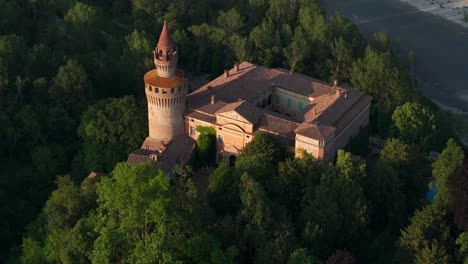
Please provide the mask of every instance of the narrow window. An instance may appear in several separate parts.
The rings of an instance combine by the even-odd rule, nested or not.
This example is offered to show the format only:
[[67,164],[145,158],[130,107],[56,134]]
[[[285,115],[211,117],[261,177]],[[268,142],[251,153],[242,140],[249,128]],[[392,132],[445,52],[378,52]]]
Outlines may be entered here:
[[152,91],[152,86],[149,86],[149,91]]
[[298,102],[298,110],[301,111],[305,108],[304,107],[303,102]]
[[171,88],[171,94],[175,93],[174,92],[174,88]]
[[189,130],[189,134],[193,136],[194,134],[195,136],[195,128],[191,126],[190,126]]
[[277,94],[275,94],[275,102],[276,104],[280,104],[280,96]]
[[156,87],[155,89],[155,93],[159,93],[159,88]]
[[291,98],[287,98],[287,106],[290,107],[291,107]]
[[178,91],[180,94],[181,91],[181,87],[178,87]]

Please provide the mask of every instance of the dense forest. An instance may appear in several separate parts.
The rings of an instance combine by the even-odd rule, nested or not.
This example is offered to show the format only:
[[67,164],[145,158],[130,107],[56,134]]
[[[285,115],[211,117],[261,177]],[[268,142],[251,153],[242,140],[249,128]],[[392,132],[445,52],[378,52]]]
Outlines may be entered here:
[[[451,126],[451,117],[420,95],[412,75],[417,53],[401,54],[398,45],[386,33],[378,32],[369,40],[363,38],[356,26],[339,14],[325,14],[316,0],[83,0],[0,0],[0,200],[0,262],[15,263],[341,263],[468,263],[468,162]],[[293,158],[279,147],[270,134],[260,133],[242,152],[234,167],[213,164],[213,141],[209,131],[199,138],[197,157],[190,167],[176,168],[170,178],[153,164],[131,165],[123,162],[129,153],[140,145],[147,133],[147,117],[142,75],[152,67],[152,52],[164,20],[168,22],[180,56],[179,65],[188,77],[217,76],[236,62],[248,61],[269,67],[281,67],[328,81],[336,80],[374,96],[370,127],[339,153],[335,162],[325,167],[311,157]],[[211,172],[208,188],[202,188],[193,181],[199,170]],[[425,193],[432,188],[438,189],[433,202],[426,202]],[[368,144],[370,140],[384,142],[380,148]],[[88,177],[89,172],[103,173],[108,176]]]

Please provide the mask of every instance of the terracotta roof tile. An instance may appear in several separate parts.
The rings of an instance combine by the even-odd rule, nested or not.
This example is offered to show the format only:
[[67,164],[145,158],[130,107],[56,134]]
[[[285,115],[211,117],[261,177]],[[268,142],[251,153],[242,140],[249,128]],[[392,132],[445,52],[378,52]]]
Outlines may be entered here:
[[144,75],[144,79],[145,83],[149,84],[149,85],[161,88],[173,88],[181,86],[186,82],[186,79],[178,76],[170,78],[166,78],[158,76],[157,73],[157,69],[153,69]]
[[291,73],[284,69],[272,69],[272,71],[276,71],[282,73],[273,79],[275,86],[306,96],[314,98],[325,94],[329,94],[333,87],[331,84],[297,73]]
[[[311,103],[305,107],[304,115],[296,118],[301,122],[306,122],[297,132],[318,138],[330,135],[344,128],[354,115],[361,111],[370,104],[371,97],[359,91],[325,82],[297,73],[291,73],[284,69],[269,69],[246,62],[239,64],[239,71],[234,68],[228,71],[228,76],[222,75],[187,96],[187,107],[188,111],[202,112],[211,115],[225,111],[235,111],[253,123],[258,120],[257,129],[264,130],[289,138],[294,137],[296,129],[300,124],[283,115],[271,113],[267,110],[255,107],[252,103],[275,87],[281,88],[311,98]],[[210,101],[211,96],[215,97],[216,103],[212,105]]]
[[307,123],[302,123],[295,131],[295,133],[301,135],[319,140],[322,140],[334,134],[336,130],[336,128],[332,126],[324,125],[311,124]]
[[258,124],[257,129],[269,132],[280,135],[287,138],[295,139],[295,129],[301,124],[299,123],[276,116],[269,114],[264,114],[260,120]]
[[165,20],[162,31],[159,38],[158,44],[157,44],[159,48],[168,48],[173,46],[173,41],[169,30],[167,24]]
[[202,113],[194,111],[191,111],[187,113],[186,114],[187,117],[203,121],[213,124],[216,123],[216,118],[215,116]]
[[236,112],[252,124],[256,124],[259,119],[263,114],[263,111],[257,107],[248,102],[244,100],[228,104],[223,107],[216,112],[217,113],[223,113],[231,111],[235,111]]

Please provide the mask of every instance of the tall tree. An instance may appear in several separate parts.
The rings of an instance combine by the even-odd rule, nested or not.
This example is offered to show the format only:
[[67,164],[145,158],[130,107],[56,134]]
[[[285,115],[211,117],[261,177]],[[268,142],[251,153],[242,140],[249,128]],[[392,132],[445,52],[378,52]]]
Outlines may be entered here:
[[271,158],[276,162],[280,160],[285,156],[284,151],[282,147],[278,144],[274,137],[271,133],[261,131],[261,132],[256,133],[254,139],[250,142],[242,149],[239,159],[250,156],[257,155],[261,154]]
[[406,212],[406,198],[403,189],[403,185],[399,177],[399,172],[391,162],[380,160],[371,171],[369,176],[366,180],[365,188],[370,206],[370,210],[372,217],[373,226],[380,228],[390,227],[397,230],[405,220]]
[[214,170],[210,176],[208,188],[207,193],[209,202],[211,206],[219,215],[223,215],[227,213],[233,214],[237,209],[240,203],[239,194],[239,187],[240,179],[229,166],[226,162],[223,162]]
[[449,139],[446,147],[436,160],[432,165],[432,174],[435,179],[435,185],[437,189],[437,193],[435,199],[436,202],[441,204],[446,205],[450,202],[452,198],[452,194],[448,191],[448,181],[450,176],[454,173],[456,169],[462,165],[464,157],[463,149],[455,143],[454,139]]
[[356,60],[351,69],[351,85],[357,89],[365,92],[373,97],[375,106],[372,111],[371,116],[373,121],[374,128],[382,134],[385,134],[384,130],[388,129],[390,122],[390,116],[396,106],[402,104],[410,99],[413,93],[413,89],[408,77],[395,62],[391,53],[387,52],[382,53],[369,46],[366,48],[364,58]]
[[207,165],[211,165],[215,164],[216,160],[217,150],[216,133],[213,127],[209,127],[197,126],[196,130],[200,133],[197,139],[197,154],[196,154],[199,166]]
[[[453,198],[450,208],[453,212],[454,216],[454,220],[458,227],[468,233],[468,160],[466,157],[462,166],[458,168],[458,170],[448,178],[448,185],[449,191]],[[468,237],[466,234],[467,242],[466,246],[468,247]]]
[[330,167],[327,172],[322,176],[320,184],[316,189],[314,198],[310,201],[304,201],[304,206],[302,210],[302,217],[304,225],[304,238],[308,243],[313,245],[317,243],[321,244],[321,248],[315,248],[314,254],[321,256],[326,256],[333,248],[342,247],[348,247],[352,246],[351,241],[360,233],[367,222],[367,207],[362,188],[356,179],[353,179],[340,172],[339,168]]
[[73,100],[75,103],[78,98],[78,105],[81,105],[88,99],[90,99],[93,92],[91,83],[85,70],[76,60],[69,59],[66,64],[60,67],[54,80],[54,85],[50,86],[49,92],[53,97],[65,103],[68,103]]
[[146,134],[147,120],[143,112],[141,112],[142,106],[131,96],[127,96],[122,98],[102,100],[91,106],[88,109],[83,115],[79,129],[79,133],[84,142],[83,150],[85,167],[90,171],[94,170],[108,172],[113,168],[116,163],[125,159],[129,153],[135,149],[140,145]]
[[442,252],[446,252],[453,249],[454,245],[454,242],[450,234],[450,228],[447,223],[446,218],[446,211],[443,207],[436,205],[429,205],[421,209],[416,211],[409,224],[405,229],[401,231],[400,241],[399,243],[402,251],[398,256],[400,262],[415,261],[419,258],[422,260],[429,257],[429,255],[436,256],[443,256]]
[[417,144],[424,148],[428,148],[431,144],[434,133],[436,129],[435,122],[435,116],[428,108],[416,103],[406,103],[396,108],[392,116],[392,118],[402,139],[409,144]]

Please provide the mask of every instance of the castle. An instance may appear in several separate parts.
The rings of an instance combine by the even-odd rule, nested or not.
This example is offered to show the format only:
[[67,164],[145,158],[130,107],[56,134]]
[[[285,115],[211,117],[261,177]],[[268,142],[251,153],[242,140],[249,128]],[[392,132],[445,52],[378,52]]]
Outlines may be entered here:
[[149,135],[141,147],[129,156],[128,162],[144,162],[150,159],[163,161],[168,169],[176,163],[186,164],[195,145],[195,141],[199,135],[196,126],[207,126],[215,128],[217,140],[218,161],[228,160],[232,163],[245,145],[253,139],[258,131],[265,131],[274,135],[282,145],[299,155],[304,150],[326,163],[333,160],[338,149],[345,147],[361,128],[368,125],[371,97],[360,91],[325,82],[300,74],[278,68],[274,69],[265,68],[248,62],[233,65],[232,69],[224,71],[222,75],[188,95],[187,81],[177,70],[177,62],[178,56],[168,27],[165,22],[154,55],[154,61],[156,68],[146,73],[144,77],[148,108]]

